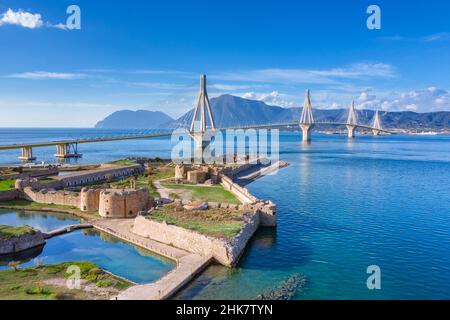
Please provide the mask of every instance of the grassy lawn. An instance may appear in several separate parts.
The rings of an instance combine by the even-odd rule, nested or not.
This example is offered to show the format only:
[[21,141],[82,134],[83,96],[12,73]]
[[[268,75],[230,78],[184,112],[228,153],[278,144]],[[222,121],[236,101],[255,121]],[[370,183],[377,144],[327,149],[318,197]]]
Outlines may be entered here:
[[239,200],[230,192],[224,189],[223,186],[219,185],[206,186],[185,184],[176,184],[168,182],[161,182],[161,185],[167,188],[177,190],[187,190],[192,192],[192,200],[200,201],[204,201],[219,202],[237,204],[241,204]]
[[0,191],[5,191],[9,190],[14,189],[15,181],[14,179],[10,179],[8,180],[1,180],[0,183]]
[[43,185],[54,182],[57,180],[50,178],[42,178],[44,179],[39,179],[39,183]]
[[119,166],[123,166],[128,165],[135,164],[135,161],[128,159],[121,159],[119,160],[112,161],[107,163],[110,164],[111,164]]
[[[160,196],[153,184],[154,181],[162,179],[170,178],[174,176],[174,169],[170,167],[166,167],[162,168],[153,168],[152,172],[151,172],[138,176],[136,182],[136,188],[148,188],[151,196],[155,198],[159,198]],[[122,180],[110,183],[108,184],[112,187],[123,188],[130,188],[130,180],[133,178],[128,178]]]
[[166,221],[167,224],[171,224],[207,235],[220,238],[231,238],[239,233],[243,225],[242,216],[242,212],[238,211],[218,209],[210,209],[202,211],[189,211],[185,210],[181,207],[177,207],[174,203],[169,205],[165,205],[152,212],[149,218],[159,222]]
[[122,279],[109,274],[100,269],[94,264],[87,262],[66,262],[61,264],[38,266],[15,270],[8,270],[0,271],[0,299],[29,300],[44,300],[67,299],[80,299],[93,298],[83,290],[77,289],[70,290],[64,285],[57,285],[46,283],[45,280],[59,280],[58,283],[65,284],[66,279],[72,274],[66,273],[68,267],[75,265],[79,267],[81,272],[81,278],[85,284],[92,284],[99,288],[108,289],[108,291],[118,292],[131,286],[132,284]]
[[19,236],[26,235],[31,235],[36,233],[36,230],[29,226],[25,225],[17,227],[10,226],[6,225],[0,225],[0,239],[8,239]]

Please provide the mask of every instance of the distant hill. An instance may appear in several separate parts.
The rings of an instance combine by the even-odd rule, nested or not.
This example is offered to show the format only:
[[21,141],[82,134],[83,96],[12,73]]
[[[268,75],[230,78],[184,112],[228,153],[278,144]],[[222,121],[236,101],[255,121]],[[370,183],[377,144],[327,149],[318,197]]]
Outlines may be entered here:
[[[223,95],[210,100],[216,127],[231,127],[261,124],[284,123],[290,123],[299,121],[301,108],[284,108],[277,106],[271,106],[261,101],[245,99],[240,97],[229,95]],[[161,112],[147,111],[143,110],[135,111],[124,110],[115,112],[96,124],[95,128],[122,129],[144,129],[189,127],[195,109],[192,109],[176,120]],[[436,130],[450,128],[450,112],[446,111],[429,113],[418,113],[406,111],[407,112],[380,112],[383,128],[412,129],[423,130],[427,129]],[[345,123],[347,118],[348,110],[344,109],[313,109],[314,117],[316,121]],[[371,124],[374,116],[374,110],[357,110],[357,117],[360,124]]]
[[168,123],[173,122],[173,119],[165,113],[159,111],[155,111],[139,110],[135,111],[127,110],[120,110],[122,111],[117,111],[108,116],[104,119],[96,124],[94,128],[107,129],[148,129],[159,128],[163,125]]

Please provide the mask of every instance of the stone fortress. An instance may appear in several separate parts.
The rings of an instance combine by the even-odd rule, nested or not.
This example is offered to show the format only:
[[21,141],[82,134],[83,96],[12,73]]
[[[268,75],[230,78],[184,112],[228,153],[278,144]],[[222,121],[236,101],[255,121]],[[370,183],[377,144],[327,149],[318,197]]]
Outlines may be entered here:
[[153,204],[153,199],[149,196],[148,189],[145,188],[137,189],[134,183],[131,188],[123,189],[118,189],[102,187],[83,187],[80,192],[61,189],[65,186],[72,186],[91,183],[95,181],[111,181],[118,178],[125,178],[134,174],[144,172],[140,165],[134,165],[129,167],[108,168],[107,170],[95,170],[88,172],[81,172],[65,176],[61,176],[59,180],[43,185],[38,180],[33,178],[21,179],[16,180],[15,187],[16,191],[15,198],[19,198],[41,203],[71,206],[86,212],[98,212],[100,216],[107,218],[131,218],[136,216],[139,212],[148,210]]
[[[147,212],[157,204],[149,194],[148,189],[144,188],[137,189],[133,179],[130,188],[113,188],[88,185],[98,182],[108,182],[142,174],[145,171],[143,165],[135,164],[130,166],[101,168],[96,170],[90,170],[82,171],[68,175],[58,176],[57,180],[42,185],[39,180],[30,177],[16,180],[14,192],[10,193],[12,198],[26,199],[34,202],[69,206],[77,208],[85,212],[97,212],[102,218],[134,218],[140,213]],[[202,164],[184,165],[175,165],[174,179],[176,183],[201,184],[210,185],[219,183],[227,190],[234,194],[241,203],[241,205],[211,202],[205,203],[205,207],[228,209],[257,213],[260,217],[260,224],[264,226],[277,226],[277,210],[275,204],[270,201],[257,199],[245,188],[234,181],[234,177],[245,170],[255,167],[255,163],[249,163],[250,158],[242,159],[246,164],[220,165],[210,165]],[[84,186],[80,191],[71,191],[78,186]],[[168,199],[175,202],[181,199]],[[184,205],[188,205],[190,201],[187,201]]]

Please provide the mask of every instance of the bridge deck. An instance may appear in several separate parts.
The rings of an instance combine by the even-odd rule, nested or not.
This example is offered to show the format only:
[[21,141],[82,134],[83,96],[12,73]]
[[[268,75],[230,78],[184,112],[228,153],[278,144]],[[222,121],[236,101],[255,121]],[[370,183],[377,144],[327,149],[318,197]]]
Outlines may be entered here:
[[[164,137],[171,136],[173,132],[141,134],[135,135],[115,136],[98,138],[88,138],[68,140],[47,141],[43,142],[27,143],[4,145],[0,145],[0,151],[25,148],[30,147],[45,147],[66,144],[80,144],[85,143],[108,142],[125,140],[140,139]],[[216,129],[216,131],[246,129],[257,129],[278,127],[299,126],[299,122],[293,122],[291,123],[258,124],[244,126],[221,128]],[[394,133],[388,130],[375,128],[370,126],[357,124],[355,127],[371,130],[378,130],[385,133]],[[316,122],[315,125],[346,125],[346,123],[317,122]]]

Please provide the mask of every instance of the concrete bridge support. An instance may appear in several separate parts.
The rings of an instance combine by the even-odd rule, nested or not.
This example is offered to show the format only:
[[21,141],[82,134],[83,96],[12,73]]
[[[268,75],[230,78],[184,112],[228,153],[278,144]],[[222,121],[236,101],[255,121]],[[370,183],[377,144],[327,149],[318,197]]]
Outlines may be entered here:
[[310,92],[308,89],[305,94],[305,98],[299,124],[301,129],[302,129],[302,141],[305,143],[309,143],[311,140],[311,132],[314,125],[314,120],[311,102],[310,97]]
[[302,142],[307,143],[311,142],[311,134],[313,125],[311,124],[300,124],[300,126],[302,130]]
[[[60,158],[78,158],[82,156],[82,155],[77,152],[77,144],[74,144],[67,143],[63,144],[59,144],[55,146],[57,150],[56,152],[55,157]],[[71,149],[73,149],[73,152],[71,152]]]
[[352,139],[355,138],[355,128],[357,128],[353,125],[346,125],[346,126],[348,130],[348,138]]
[[374,129],[373,128],[372,132],[374,136],[379,136],[381,132],[380,130]]
[[36,157],[33,156],[32,147],[24,147],[22,148],[21,149],[21,156],[17,157],[21,160],[26,161],[31,161],[36,160]]
[[207,147],[209,145],[209,141],[205,141],[204,138],[204,134],[200,132],[196,132],[198,133],[191,133],[191,135],[194,141],[194,155],[193,153],[194,162],[199,164],[203,163],[203,155],[204,151]]

